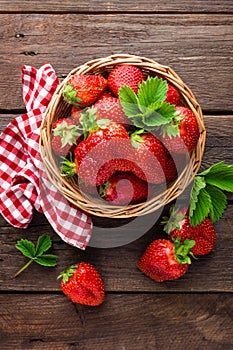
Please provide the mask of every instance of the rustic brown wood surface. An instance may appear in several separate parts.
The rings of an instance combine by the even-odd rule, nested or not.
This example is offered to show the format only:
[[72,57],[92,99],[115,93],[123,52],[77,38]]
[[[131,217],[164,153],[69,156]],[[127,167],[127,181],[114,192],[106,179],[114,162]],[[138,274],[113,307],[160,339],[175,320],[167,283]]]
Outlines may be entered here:
[[[141,55],[155,60],[164,65],[171,66],[182,78],[194,92],[203,109],[214,112],[220,112],[233,110],[232,92],[229,88],[232,81],[232,57],[230,53],[232,51],[233,15],[211,14],[157,15],[139,13],[141,14],[115,14],[111,15],[99,14],[59,14],[55,15],[47,14],[24,14],[0,15],[1,29],[1,35],[4,45],[0,45],[1,69],[1,75],[0,88],[2,92],[0,96],[0,110],[5,109],[9,110],[24,108],[21,96],[21,66],[26,64],[38,67],[48,61],[52,64],[60,79],[66,76],[71,69],[95,58],[108,56],[113,53],[125,53]],[[11,93],[6,88],[6,80],[11,88]]]
[[229,0],[224,1],[200,0],[196,0],[191,2],[188,0],[177,0],[171,1],[167,0],[161,1],[148,1],[150,0],[136,2],[132,0],[108,1],[94,0],[87,2],[83,0],[76,1],[70,0],[66,0],[59,2],[52,0],[48,1],[44,0],[11,0],[13,1],[0,0],[0,12],[4,13],[19,12],[29,13],[48,12],[52,13],[67,12],[77,13],[100,12],[126,12],[130,13],[135,12],[149,13],[154,12],[173,12],[177,13],[196,12],[204,13],[206,12],[213,13],[211,12],[228,13],[233,12],[233,3]]
[[[195,261],[184,276],[176,281],[157,283],[144,276],[136,267],[137,261],[153,238],[164,237],[158,221],[150,217],[151,225],[146,225],[143,219],[127,225],[125,220],[112,220],[93,218],[94,226],[93,235],[98,235],[102,227],[127,232],[134,229],[145,234],[137,240],[122,247],[108,249],[88,247],[85,251],[81,251],[63,242],[53,230],[43,215],[35,212],[33,219],[27,229],[18,229],[11,226],[0,215],[0,325],[0,350],[38,349],[63,350],[137,350],[152,349],[229,350],[233,348],[232,334],[233,324],[232,296],[233,286],[232,248],[233,244],[233,194],[227,194],[228,206],[222,218],[215,226],[218,236],[215,251]],[[203,169],[221,160],[233,165],[233,110],[232,87],[233,1],[139,1],[61,1],[0,1],[0,65],[1,69],[0,88],[0,133],[10,120],[25,111],[21,93],[21,66],[25,64],[39,68],[45,61],[52,64],[60,80],[74,67],[94,58],[116,53],[130,53],[145,56],[172,67],[192,89],[203,109],[207,134],[207,141],[202,165]],[[72,304],[62,293],[56,277],[61,270],[80,260],[88,261],[98,268],[104,280],[106,289],[106,301],[99,307],[93,308]],[[16,271],[27,261],[15,247],[16,242],[23,237],[35,242],[41,233],[48,233],[54,242],[50,253],[58,254],[58,264],[54,269],[33,264],[17,278],[12,278]]]

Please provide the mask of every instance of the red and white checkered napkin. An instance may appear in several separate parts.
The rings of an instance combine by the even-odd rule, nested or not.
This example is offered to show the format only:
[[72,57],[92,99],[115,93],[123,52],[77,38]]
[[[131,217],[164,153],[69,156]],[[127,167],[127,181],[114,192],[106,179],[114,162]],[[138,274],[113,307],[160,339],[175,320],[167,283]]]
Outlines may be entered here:
[[0,136],[0,212],[5,219],[13,226],[22,228],[26,228],[32,219],[34,208],[38,211],[43,213],[53,228],[61,238],[67,243],[85,250],[91,236],[92,230],[92,222],[91,217],[67,201],[64,197],[48,180],[41,158],[39,151],[39,147],[40,127],[43,114],[59,82],[53,69],[50,64],[45,64],[38,70],[29,66],[22,66],[22,86],[23,96],[26,107],[28,113],[22,115],[13,119],[5,129]]

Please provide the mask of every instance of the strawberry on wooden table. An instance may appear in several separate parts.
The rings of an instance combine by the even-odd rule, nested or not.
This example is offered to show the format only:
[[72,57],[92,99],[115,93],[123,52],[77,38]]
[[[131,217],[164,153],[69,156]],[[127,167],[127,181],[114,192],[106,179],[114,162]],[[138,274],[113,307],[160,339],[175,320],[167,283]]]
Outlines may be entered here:
[[97,306],[103,303],[105,297],[104,284],[100,274],[95,267],[86,262],[82,262],[71,266],[66,270],[61,273],[57,278],[62,278],[60,286],[63,292],[72,302],[90,306]]
[[165,239],[157,239],[150,244],[138,262],[137,266],[143,273],[152,279],[158,282],[162,282],[168,280],[173,280],[177,279],[186,273],[188,269],[189,264],[191,264],[191,260],[189,256],[190,254],[192,257],[192,253],[190,253],[190,249],[194,246],[195,242],[191,240],[185,240],[183,245],[180,244],[180,240],[178,239],[173,242]]
[[91,105],[97,101],[107,87],[107,81],[103,76],[87,75],[75,74],[69,79],[63,90],[62,94],[65,101],[70,104],[78,108],[83,108]]
[[135,93],[138,91],[138,85],[145,79],[143,74],[140,68],[136,66],[128,65],[123,64],[125,65],[119,65],[114,68],[110,73],[108,77],[108,87],[112,93],[116,96],[118,96],[118,92],[121,87],[126,85],[130,87]]
[[195,240],[195,245],[191,248],[191,252],[196,256],[205,255],[210,253],[214,249],[216,241],[216,232],[213,225],[208,217],[204,219],[201,223],[195,226],[191,226],[189,217],[187,211],[185,216],[181,214],[183,213],[175,210],[171,210],[169,219],[164,216],[162,224],[165,224],[165,229],[168,234],[170,239],[175,239],[180,238],[180,242],[183,243],[186,239]]
[[179,237],[182,243],[188,238],[195,241],[195,245],[191,250],[194,255],[205,255],[210,253],[215,248],[216,240],[216,232],[213,224],[220,219],[227,205],[227,199],[224,191],[233,192],[233,165],[228,165],[223,162],[220,162],[213,165],[205,171],[199,173],[194,179],[190,199],[189,207],[181,210],[172,208],[171,206],[169,218],[165,217],[163,219],[162,224],[165,224],[165,229],[171,239]]

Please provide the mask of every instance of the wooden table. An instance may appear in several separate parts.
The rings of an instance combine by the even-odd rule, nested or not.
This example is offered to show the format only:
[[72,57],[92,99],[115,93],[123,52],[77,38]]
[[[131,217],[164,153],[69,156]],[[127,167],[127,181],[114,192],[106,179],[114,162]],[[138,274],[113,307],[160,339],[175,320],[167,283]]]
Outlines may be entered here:
[[[55,233],[42,214],[36,212],[29,227],[25,230],[12,227],[0,216],[1,262],[1,337],[0,350],[38,349],[63,350],[67,349],[138,350],[151,349],[199,350],[232,349],[233,320],[233,296],[233,196],[228,194],[229,204],[221,220],[215,225],[218,235],[216,248],[214,252],[196,261],[180,280],[158,284],[145,276],[136,268],[136,262],[150,242],[161,235],[161,229],[157,221],[140,239],[125,246],[109,249],[88,248],[84,252],[66,244]],[[207,133],[207,140],[202,169],[222,160],[233,164],[233,136],[232,61],[233,29],[232,23],[233,1],[166,0],[162,1],[108,1],[93,0],[88,2],[65,0],[61,2],[53,1],[0,0],[1,39],[0,52],[1,76],[0,81],[0,130],[4,128],[11,119],[25,111],[21,95],[21,65],[26,64],[38,68],[45,62],[51,63],[60,79],[64,78],[70,70],[88,60],[116,53],[130,53],[148,57],[173,68],[192,89],[203,109]],[[56,276],[71,264],[82,260],[90,262],[100,270],[106,286],[106,301],[100,307],[92,308],[73,304],[62,294]],[[35,243],[40,233],[48,233],[53,241],[52,253],[59,256],[57,268],[48,268],[33,264],[17,278],[13,279],[13,275],[27,260],[16,250],[15,245],[20,238],[32,239]],[[95,226],[100,225],[100,220],[94,218]],[[138,230],[145,229],[139,226]]]

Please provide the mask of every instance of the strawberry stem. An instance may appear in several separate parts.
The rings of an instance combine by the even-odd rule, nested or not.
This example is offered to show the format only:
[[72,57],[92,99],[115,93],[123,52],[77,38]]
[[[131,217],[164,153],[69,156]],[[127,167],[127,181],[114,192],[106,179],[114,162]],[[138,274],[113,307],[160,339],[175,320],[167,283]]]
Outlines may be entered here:
[[20,273],[24,271],[33,261],[35,259],[30,259],[23,267],[14,274],[13,278],[17,277]]

